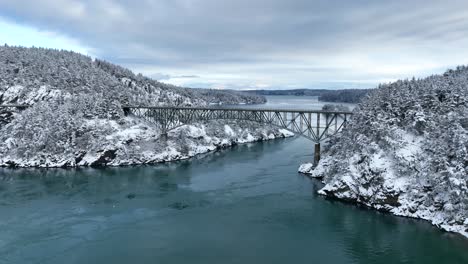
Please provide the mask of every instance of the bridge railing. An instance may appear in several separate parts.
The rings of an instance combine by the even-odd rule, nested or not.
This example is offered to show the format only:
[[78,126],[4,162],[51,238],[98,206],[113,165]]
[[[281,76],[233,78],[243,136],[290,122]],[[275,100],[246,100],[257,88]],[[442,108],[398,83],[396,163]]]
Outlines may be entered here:
[[210,110],[208,111],[219,110],[250,111],[273,112],[295,112],[310,113],[333,114],[342,114],[351,115],[354,113],[350,111],[332,111],[324,110],[302,109],[280,108],[257,108],[239,107],[229,106],[231,107],[215,106],[200,107],[194,106],[195,107],[187,106],[148,106],[130,105],[126,105],[121,107],[124,109],[133,109],[137,108],[142,109],[158,109],[165,110],[169,109],[186,110]]

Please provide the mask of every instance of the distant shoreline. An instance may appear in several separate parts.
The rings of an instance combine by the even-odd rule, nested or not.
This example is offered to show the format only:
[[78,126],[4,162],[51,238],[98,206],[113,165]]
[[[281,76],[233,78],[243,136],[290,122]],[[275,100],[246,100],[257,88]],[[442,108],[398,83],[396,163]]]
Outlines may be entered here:
[[373,89],[342,89],[338,90],[316,89],[293,89],[289,90],[246,90],[241,92],[265,96],[282,96],[286,95],[291,96],[314,96],[318,97],[318,100],[324,102],[330,102],[353,103],[358,103]]

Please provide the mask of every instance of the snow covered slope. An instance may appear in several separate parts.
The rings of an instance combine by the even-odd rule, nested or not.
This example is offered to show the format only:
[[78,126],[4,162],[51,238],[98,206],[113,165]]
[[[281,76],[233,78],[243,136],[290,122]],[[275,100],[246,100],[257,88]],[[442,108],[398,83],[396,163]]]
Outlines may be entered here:
[[111,103],[153,105],[206,105],[212,103],[227,103],[231,104],[246,103],[265,103],[265,97],[246,94],[230,91],[224,91],[204,89],[189,89],[162,83],[140,75],[136,75],[127,69],[104,61],[91,58],[74,52],[49,49],[0,46],[0,104],[27,104],[31,105],[39,101],[49,101],[53,99],[63,100],[80,95],[90,95],[102,97],[102,103],[113,104]]
[[146,123],[141,119],[125,117],[122,110],[122,105],[180,105],[184,106],[216,104],[257,103],[264,102],[265,98],[228,91],[183,88],[161,83],[140,75],[136,75],[124,68],[72,52],[38,48],[28,48],[0,46],[0,104],[26,104],[32,106],[23,111],[0,112],[0,166],[39,166],[43,167],[139,164],[166,161],[184,158],[221,147],[239,143],[290,136],[276,129],[249,122],[235,122],[227,127],[216,122],[203,123],[181,128],[171,133],[167,140],[160,138],[160,132],[155,125]]
[[362,103],[355,110],[355,115],[346,130],[331,141],[328,149],[317,167],[313,169],[311,164],[303,164],[299,170],[314,177],[322,177],[326,185],[319,192],[324,195],[348,201],[357,202],[376,209],[388,211],[397,215],[426,219],[444,230],[460,233],[468,237],[468,67],[459,67],[443,74],[429,77],[421,80],[406,80],[380,86]]

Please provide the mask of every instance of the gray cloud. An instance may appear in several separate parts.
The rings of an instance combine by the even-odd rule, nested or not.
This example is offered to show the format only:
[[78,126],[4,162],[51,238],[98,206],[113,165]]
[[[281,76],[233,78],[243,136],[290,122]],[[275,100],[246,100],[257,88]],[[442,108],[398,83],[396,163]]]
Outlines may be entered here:
[[177,76],[178,75],[171,77],[173,78],[184,78],[189,79],[200,78],[200,76],[196,75],[179,75]]
[[171,76],[167,74],[159,73],[152,73],[154,74],[149,74],[148,77],[150,77],[156,80],[167,80],[171,78]]
[[151,73],[153,74],[148,74],[148,76],[154,79],[159,80],[180,79],[191,79],[200,78],[200,76],[196,75],[173,75],[161,73]]
[[[360,81],[362,85],[375,85],[378,81],[429,74],[435,70],[463,62],[461,58],[468,54],[465,48],[468,43],[468,22],[465,18],[468,1],[425,1],[325,0],[225,0],[146,0],[142,1],[116,0],[38,0],[34,1],[16,0],[0,0],[0,15],[13,21],[74,37],[96,50],[98,56],[122,64],[160,79],[170,79],[177,76],[179,84],[193,85],[202,83],[223,86],[268,85],[272,87],[324,85],[326,80],[353,85]],[[154,75],[155,70],[171,73],[166,75]],[[204,79],[194,83],[189,80],[200,76]],[[184,72],[195,73],[189,78],[184,78]]]

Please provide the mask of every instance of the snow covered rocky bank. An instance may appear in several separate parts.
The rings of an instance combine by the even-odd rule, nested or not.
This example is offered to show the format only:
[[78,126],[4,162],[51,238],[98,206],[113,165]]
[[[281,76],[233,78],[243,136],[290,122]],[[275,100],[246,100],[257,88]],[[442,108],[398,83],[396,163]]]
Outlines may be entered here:
[[195,155],[238,144],[292,136],[293,134],[285,130],[269,128],[248,121],[242,122],[219,123],[215,121],[207,123],[183,126],[169,132],[167,137],[161,137],[160,131],[154,124],[146,123],[135,117],[127,117],[117,122],[113,120],[97,119],[84,120],[79,131],[86,131],[91,134],[89,139],[72,140],[68,142],[60,142],[63,146],[52,148],[48,144],[54,145],[54,131],[49,140],[27,138],[23,137],[11,137],[6,139],[6,143],[2,150],[4,154],[0,158],[0,166],[17,167],[64,167],[87,166],[115,166],[141,164],[148,164],[185,159],[195,156]]
[[433,76],[420,80],[399,81],[386,85],[382,85],[357,107],[353,119],[342,133],[332,140],[317,167],[313,169],[312,164],[304,164],[299,168],[300,172],[322,179],[325,185],[318,193],[338,199],[364,204],[369,207],[390,212],[397,215],[424,219],[445,230],[460,233],[468,238],[468,68],[459,66],[456,70],[450,70],[439,76]]
[[287,131],[245,121],[241,122],[220,123],[216,121],[188,125],[169,132],[168,137],[161,138],[157,124],[150,124],[139,118],[125,116],[122,110],[122,105],[171,106],[205,106],[211,104],[242,104],[261,103],[265,101],[264,97],[228,91],[182,88],[158,82],[140,75],[136,75],[127,69],[104,61],[95,60],[77,53],[47,49],[0,46],[0,105],[30,105],[25,111],[0,108],[0,166],[19,167],[59,167],[144,164],[183,159],[220,148],[236,144],[292,136]]

